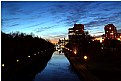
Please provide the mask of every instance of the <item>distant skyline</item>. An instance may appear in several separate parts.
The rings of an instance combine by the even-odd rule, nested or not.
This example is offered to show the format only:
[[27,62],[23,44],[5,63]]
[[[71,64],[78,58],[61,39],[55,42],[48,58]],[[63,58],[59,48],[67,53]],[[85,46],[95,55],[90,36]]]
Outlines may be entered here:
[[121,29],[121,1],[78,1],[35,1],[2,1],[1,4],[1,30],[6,33],[15,32],[17,31],[30,34],[31,32],[45,39],[50,39],[48,40],[54,41],[58,40],[60,38],[68,37],[68,28],[72,28],[74,23],[79,24],[84,24],[86,32],[87,31],[89,31],[89,34],[94,35],[102,35],[104,32],[104,26],[111,23],[115,25],[117,27],[117,31]]

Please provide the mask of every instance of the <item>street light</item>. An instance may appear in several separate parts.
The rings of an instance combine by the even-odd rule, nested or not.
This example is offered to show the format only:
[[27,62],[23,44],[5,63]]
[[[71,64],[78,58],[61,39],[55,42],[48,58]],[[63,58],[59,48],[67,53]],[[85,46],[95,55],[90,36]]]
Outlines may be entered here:
[[3,67],[6,65],[2,64],[2,68]]
[[18,58],[16,61],[19,62]]
[[88,60],[87,62],[88,58],[85,54],[84,59],[85,63],[85,67],[88,68]]
[[84,56],[84,59],[87,60],[87,56]]
[[75,49],[74,54],[77,54],[77,51]]

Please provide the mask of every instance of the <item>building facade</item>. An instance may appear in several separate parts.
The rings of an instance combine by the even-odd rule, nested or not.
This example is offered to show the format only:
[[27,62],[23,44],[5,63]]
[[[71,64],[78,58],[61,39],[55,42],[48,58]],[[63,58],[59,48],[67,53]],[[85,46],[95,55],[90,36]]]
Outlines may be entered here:
[[121,40],[121,33],[117,33],[117,31],[116,27],[112,24],[109,24],[104,27],[105,33],[105,39],[112,39]]
[[84,29],[84,25],[82,24],[74,24],[74,27],[73,28],[69,28],[68,30],[68,34],[69,42],[72,43],[79,43],[82,39],[83,41],[84,36],[85,38]]

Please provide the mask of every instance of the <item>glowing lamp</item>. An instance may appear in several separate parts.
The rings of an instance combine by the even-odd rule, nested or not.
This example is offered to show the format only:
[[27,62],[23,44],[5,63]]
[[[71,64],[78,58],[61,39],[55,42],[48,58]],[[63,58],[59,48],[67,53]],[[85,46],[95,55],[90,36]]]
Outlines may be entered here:
[[2,68],[3,67],[6,65],[2,64]]
[[34,55],[36,55],[35,53]]
[[30,56],[27,57],[30,58]]
[[18,58],[16,61],[19,62]]
[[85,61],[87,58],[87,56],[84,56]]
[[77,51],[75,49],[74,54],[77,54]]

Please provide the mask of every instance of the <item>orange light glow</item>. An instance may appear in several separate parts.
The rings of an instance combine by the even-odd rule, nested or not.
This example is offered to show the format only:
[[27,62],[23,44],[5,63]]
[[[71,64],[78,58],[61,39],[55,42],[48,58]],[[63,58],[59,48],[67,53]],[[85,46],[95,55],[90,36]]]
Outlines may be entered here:
[[101,43],[105,40],[101,37],[98,38],[95,38],[95,40],[99,40],[100,42]]
[[119,38],[116,39],[120,41],[121,39]]
[[77,51],[75,49],[74,54],[77,54]]

